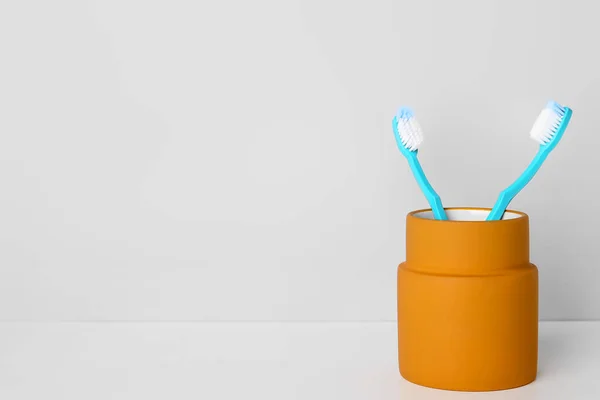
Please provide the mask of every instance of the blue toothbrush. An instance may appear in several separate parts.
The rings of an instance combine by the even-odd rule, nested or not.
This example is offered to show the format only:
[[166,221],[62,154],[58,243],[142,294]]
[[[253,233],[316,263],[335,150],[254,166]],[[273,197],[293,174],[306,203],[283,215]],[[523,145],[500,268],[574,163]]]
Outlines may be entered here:
[[412,109],[405,107],[401,107],[393,120],[393,130],[396,142],[398,147],[407,160],[415,178],[431,207],[436,220],[448,220],[440,198],[428,181],[417,157],[418,149],[423,140],[423,136],[421,128],[415,118]]
[[540,143],[538,152],[527,168],[516,181],[500,193],[499,197],[487,218],[488,221],[500,220],[509,204],[516,195],[529,183],[541,166],[549,154],[557,145],[564,133],[571,119],[572,111],[570,108],[562,106],[553,101],[549,101],[544,109],[540,114],[534,124],[530,133],[531,138]]

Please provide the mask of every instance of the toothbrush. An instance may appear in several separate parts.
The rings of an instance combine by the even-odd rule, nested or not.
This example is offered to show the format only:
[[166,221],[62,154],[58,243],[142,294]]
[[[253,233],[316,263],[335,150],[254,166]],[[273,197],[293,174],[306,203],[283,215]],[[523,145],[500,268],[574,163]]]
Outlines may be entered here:
[[423,136],[421,128],[415,118],[412,110],[407,107],[401,107],[393,120],[393,131],[397,145],[401,153],[406,157],[415,178],[431,207],[436,220],[448,220],[440,198],[428,181],[417,157],[418,149],[423,140]]
[[516,181],[500,193],[499,197],[487,218],[488,222],[501,219],[507,207],[514,197],[529,183],[541,166],[549,154],[557,145],[564,133],[571,119],[572,111],[570,108],[562,106],[553,101],[549,101],[544,110],[540,113],[531,130],[530,134],[531,138],[540,143],[538,152],[527,168]]

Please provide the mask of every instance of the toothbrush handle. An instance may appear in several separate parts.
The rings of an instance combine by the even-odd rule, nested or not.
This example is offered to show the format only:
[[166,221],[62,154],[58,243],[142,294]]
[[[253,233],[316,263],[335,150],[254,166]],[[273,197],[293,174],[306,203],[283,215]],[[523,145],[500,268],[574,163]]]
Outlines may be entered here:
[[435,219],[440,220],[447,220],[447,217],[439,195],[435,191],[427,179],[423,170],[418,160],[416,152],[411,152],[407,157],[408,162],[415,178],[426,198],[432,209]]
[[492,221],[501,219],[507,207],[512,200],[531,180],[535,175],[549,154],[549,151],[541,148],[540,149],[534,158],[526,169],[514,183],[501,192],[492,210],[487,218],[488,221]]

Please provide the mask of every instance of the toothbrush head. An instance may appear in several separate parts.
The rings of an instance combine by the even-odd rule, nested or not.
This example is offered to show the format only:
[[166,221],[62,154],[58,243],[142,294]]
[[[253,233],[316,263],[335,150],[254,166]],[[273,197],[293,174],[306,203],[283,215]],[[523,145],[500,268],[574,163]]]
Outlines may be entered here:
[[422,130],[414,115],[413,111],[407,107],[401,107],[398,111],[394,119],[393,124],[394,132],[397,144],[401,151],[416,152],[423,141],[423,135]]
[[570,121],[572,110],[553,101],[549,101],[544,109],[539,115],[532,128],[530,134],[531,138],[538,142],[543,147],[552,150],[560,140],[566,128]]

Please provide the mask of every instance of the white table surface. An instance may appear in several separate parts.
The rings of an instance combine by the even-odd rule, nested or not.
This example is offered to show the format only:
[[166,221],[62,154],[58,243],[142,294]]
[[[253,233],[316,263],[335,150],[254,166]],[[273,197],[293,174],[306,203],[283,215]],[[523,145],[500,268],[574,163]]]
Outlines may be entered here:
[[28,323],[0,322],[0,399],[12,400],[25,399],[74,399],[81,400],[104,399],[207,399],[308,400],[443,399],[600,399],[600,322],[541,322],[540,327],[539,379],[526,387],[500,392],[476,393],[449,392],[420,387],[401,379],[397,367],[395,323],[224,323],[146,322]]

